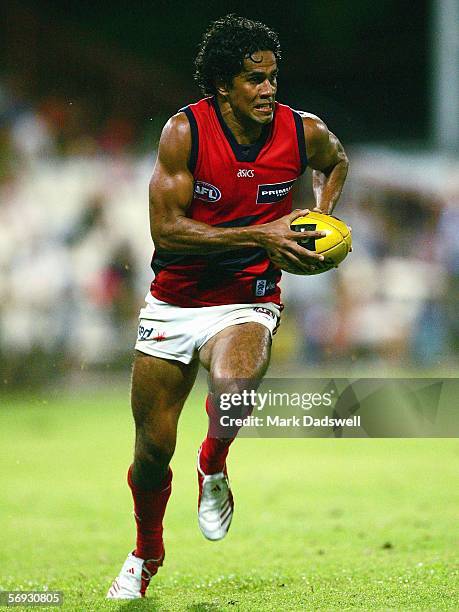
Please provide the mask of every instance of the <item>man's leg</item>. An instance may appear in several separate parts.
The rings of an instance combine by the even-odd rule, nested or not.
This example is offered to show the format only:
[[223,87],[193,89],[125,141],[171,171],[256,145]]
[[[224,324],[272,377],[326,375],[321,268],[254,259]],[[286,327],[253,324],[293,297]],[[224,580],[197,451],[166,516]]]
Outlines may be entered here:
[[[240,385],[246,383],[246,388],[258,386],[268,367],[270,358],[271,346],[271,339],[269,331],[265,326],[254,322],[237,325],[226,328],[207,342],[201,350],[200,359],[203,366],[209,371],[210,379],[210,388],[215,398],[221,393],[229,393],[242,390]],[[209,396],[206,403],[206,409],[209,416],[209,427],[207,436],[202,445],[200,455],[201,467],[206,474],[210,474],[222,471],[224,466],[229,447],[234,438],[216,438],[211,435],[211,422],[213,418],[217,418],[217,412]]]
[[200,351],[200,361],[209,372],[211,396],[207,397],[206,408],[209,418],[209,426],[207,435],[201,446],[198,456],[198,475],[200,488],[198,517],[201,530],[207,539],[218,540],[225,536],[230,526],[233,510],[233,501],[226,474],[226,460],[230,446],[238,432],[234,429],[229,437],[216,437],[214,431],[218,428],[211,422],[219,416],[211,398],[218,398],[221,393],[232,393],[256,389],[267,369],[269,363],[271,347],[271,338],[269,330],[259,323],[251,322],[226,328],[209,340]]
[[118,598],[132,598],[143,596],[151,578],[162,563],[164,556],[164,549],[162,535],[163,528],[162,523],[166,507],[171,491],[172,472],[169,464],[175,449],[178,419],[186,399],[194,383],[198,367],[197,360],[187,365],[177,361],[161,359],[138,352],[134,364],[132,382],[131,401],[136,430],[134,461],[128,472],[128,483],[131,489],[134,501],[134,510],[137,529],[137,541],[134,553],[129,555],[119,575],[110,589],[107,597]]
[[189,364],[159,358],[140,353],[138,353],[134,362],[131,392],[131,403],[136,432],[134,459],[131,472],[132,481],[135,486],[147,490],[155,490],[163,483],[167,475],[170,461],[175,449],[178,420],[182,409],[195,381],[198,368],[197,359]]

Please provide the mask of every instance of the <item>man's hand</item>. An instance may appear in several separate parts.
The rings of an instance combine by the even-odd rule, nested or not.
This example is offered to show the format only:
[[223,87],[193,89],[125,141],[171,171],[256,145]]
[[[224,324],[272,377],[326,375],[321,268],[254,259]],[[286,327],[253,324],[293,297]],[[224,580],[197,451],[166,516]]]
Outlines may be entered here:
[[301,233],[293,231],[290,227],[291,223],[297,218],[308,214],[309,210],[305,209],[303,210],[296,210],[280,219],[263,225],[258,227],[259,232],[258,239],[259,244],[266,250],[271,261],[282,269],[297,274],[304,274],[313,271],[324,260],[323,256],[307,249],[297,243],[309,237],[318,238],[324,237],[326,233],[322,231],[306,231]]

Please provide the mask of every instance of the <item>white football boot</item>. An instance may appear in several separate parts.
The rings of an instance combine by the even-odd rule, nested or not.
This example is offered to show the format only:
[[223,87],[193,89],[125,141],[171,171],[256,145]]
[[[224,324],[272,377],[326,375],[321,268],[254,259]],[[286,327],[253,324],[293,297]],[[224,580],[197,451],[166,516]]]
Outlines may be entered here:
[[132,553],[129,553],[128,557],[123,565],[119,574],[110,587],[106,596],[107,599],[136,599],[144,597],[151,578],[156,574],[164,559],[164,553],[160,559],[143,560]]
[[228,532],[233,517],[234,507],[234,503],[232,494],[225,465],[223,472],[207,475],[201,469],[199,460],[200,454],[199,450],[197,465],[199,490],[198,507],[198,522],[201,531],[206,538],[212,541],[216,541],[225,537]]

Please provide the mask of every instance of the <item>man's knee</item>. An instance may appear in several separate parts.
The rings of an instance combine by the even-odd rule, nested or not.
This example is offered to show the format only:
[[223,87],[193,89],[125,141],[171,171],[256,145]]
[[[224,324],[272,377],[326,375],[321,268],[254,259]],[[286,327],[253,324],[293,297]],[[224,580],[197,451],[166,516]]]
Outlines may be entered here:
[[269,353],[262,351],[255,355],[241,356],[232,354],[231,350],[217,356],[211,365],[209,378],[211,383],[224,388],[231,387],[244,386],[244,380],[249,387],[260,382],[266,372],[269,362]]
[[159,487],[163,483],[168,471],[170,461],[173,455],[175,448],[175,441],[168,440],[160,441],[146,435],[137,433],[136,439],[133,472],[134,483],[146,489]]
[[173,455],[175,448],[175,442],[167,439],[163,440],[158,440],[155,436],[151,436],[143,432],[136,435],[135,458],[145,464],[153,466],[163,467],[167,467]]

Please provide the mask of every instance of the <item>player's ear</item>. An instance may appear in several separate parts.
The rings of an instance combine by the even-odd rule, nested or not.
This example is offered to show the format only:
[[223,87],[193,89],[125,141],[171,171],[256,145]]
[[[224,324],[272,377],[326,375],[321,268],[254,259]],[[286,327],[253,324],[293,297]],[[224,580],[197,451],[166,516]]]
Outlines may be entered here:
[[216,80],[216,87],[218,94],[219,94],[226,97],[228,95],[229,91],[227,84],[220,80]]

